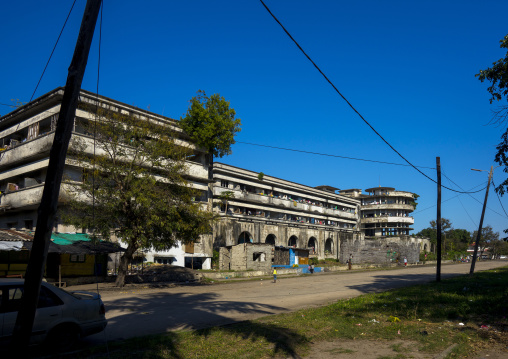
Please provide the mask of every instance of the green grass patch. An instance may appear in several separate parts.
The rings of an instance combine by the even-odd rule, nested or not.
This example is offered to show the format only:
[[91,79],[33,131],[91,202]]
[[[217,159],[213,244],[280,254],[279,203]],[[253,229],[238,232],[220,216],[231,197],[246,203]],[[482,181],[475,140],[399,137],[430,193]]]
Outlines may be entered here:
[[[107,351],[105,347],[98,347],[72,354],[72,358],[123,358],[127,357],[152,358],[262,358],[304,356],[309,350],[310,344],[322,341],[346,339],[363,340],[400,340],[410,342],[421,351],[427,353],[439,353],[454,344],[458,344],[447,358],[466,357],[474,353],[474,348],[483,347],[488,341],[506,342],[508,297],[508,267],[461,277],[374,294],[369,294],[346,300],[341,300],[331,305],[266,317],[258,320],[188,332],[177,332],[161,335],[133,339],[111,344]],[[391,347],[394,352],[390,358],[405,357],[409,349],[406,345],[396,344]],[[339,354],[346,349],[337,348]]]

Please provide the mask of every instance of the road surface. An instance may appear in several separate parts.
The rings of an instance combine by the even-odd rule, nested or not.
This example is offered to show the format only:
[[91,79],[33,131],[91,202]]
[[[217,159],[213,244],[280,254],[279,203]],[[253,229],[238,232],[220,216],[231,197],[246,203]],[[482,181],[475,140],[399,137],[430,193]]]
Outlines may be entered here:
[[[268,315],[292,311],[307,307],[324,305],[340,299],[354,297],[362,294],[382,291],[436,280],[436,266],[411,266],[406,268],[388,270],[317,273],[313,275],[279,279],[275,284],[265,278],[248,281],[230,282],[213,285],[187,285],[156,289],[147,289],[141,288],[101,292],[107,311],[108,325],[104,333],[95,334],[83,340],[83,345],[96,345],[112,340],[127,339],[133,337],[179,330],[192,330],[260,317]],[[442,279],[469,273],[470,263],[443,265],[441,271]],[[480,271],[507,265],[508,261],[483,261],[477,263],[475,271]]]

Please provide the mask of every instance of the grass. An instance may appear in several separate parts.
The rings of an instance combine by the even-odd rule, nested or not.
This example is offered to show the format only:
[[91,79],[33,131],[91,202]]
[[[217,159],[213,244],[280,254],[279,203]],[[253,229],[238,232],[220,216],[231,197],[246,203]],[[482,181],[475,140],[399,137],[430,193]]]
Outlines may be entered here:
[[[159,358],[259,358],[304,356],[309,350],[311,343],[341,339],[407,341],[417,346],[419,351],[438,354],[453,344],[458,344],[446,358],[458,358],[473,355],[475,350],[486,346],[493,342],[502,342],[506,347],[508,323],[506,318],[508,309],[508,267],[447,280],[375,294],[370,294],[346,300],[341,300],[331,305],[284,314],[265,317],[261,319],[189,332],[175,332],[167,334],[133,339],[110,344],[108,354],[103,346],[72,354],[72,358],[120,358],[124,357]],[[394,354],[391,358],[405,357],[407,347],[395,343],[392,347]]]

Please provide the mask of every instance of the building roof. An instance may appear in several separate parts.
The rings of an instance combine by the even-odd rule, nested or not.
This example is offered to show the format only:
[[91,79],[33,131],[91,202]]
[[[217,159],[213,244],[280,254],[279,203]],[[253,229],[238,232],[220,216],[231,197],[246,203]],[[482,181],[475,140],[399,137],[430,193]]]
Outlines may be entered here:
[[[112,253],[124,251],[118,244],[101,240],[97,243],[92,242],[92,238],[86,234],[80,233],[53,233],[51,236],[51,241],[48,252],[53,253],[89,254],[98,253]],[[0,229],[0,250],[18,250],[22,249],[31,250],[33,243],[33,234],[7,229]],[[6,242],[13,243],[17,245],[10,245]]]
[[373,192],[377,190],[384,190],[395,191],[395,188],[389,187],[384,187],[378,186],[380,187],[376,187],[364,190],[367,192]]
[[317,186],[314,188],[330,192],[335,193],[335,191],[337,191],[341,189],[332,186],[322,185],[318,186]]

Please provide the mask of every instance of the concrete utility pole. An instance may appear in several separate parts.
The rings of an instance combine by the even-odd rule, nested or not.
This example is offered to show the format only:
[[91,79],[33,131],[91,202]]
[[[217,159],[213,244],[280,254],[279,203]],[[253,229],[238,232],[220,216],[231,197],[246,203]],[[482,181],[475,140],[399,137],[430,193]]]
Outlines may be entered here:
[[436,281],[440,283],[441,277],[441,174],[440,157],[436,157],[437,181],[437,216],[436,220],[437,226],[437,256],[436,277]]
[[50,155],[49,163],[42,197],[38,212],[37,225],[30,257],[25,278],[25,284],[21,307],[17,317],[10,349],[15,349],[19,357],[25,357],[28,349],[43,275],[52,231],[56,214],[59,194],[68,146],[71,137],[78,98],[96,23],[102,0],[88,0],[85,9],[73,57],[68,70],[68,75],[56,129]]
[[[472,259],[470,271],[471,276],[474,272],[477,254],[478,252],[479,242],[481,238],[481,234],[484,216],[489,192],[490,184],[493,172],[493,166],[491,166],[488,179],[488,185],[487,185],[485,197],[478,230],[474,248],[473,258]],[[471,170],[480,171],[481,173],[481,170],[473,169]]]

